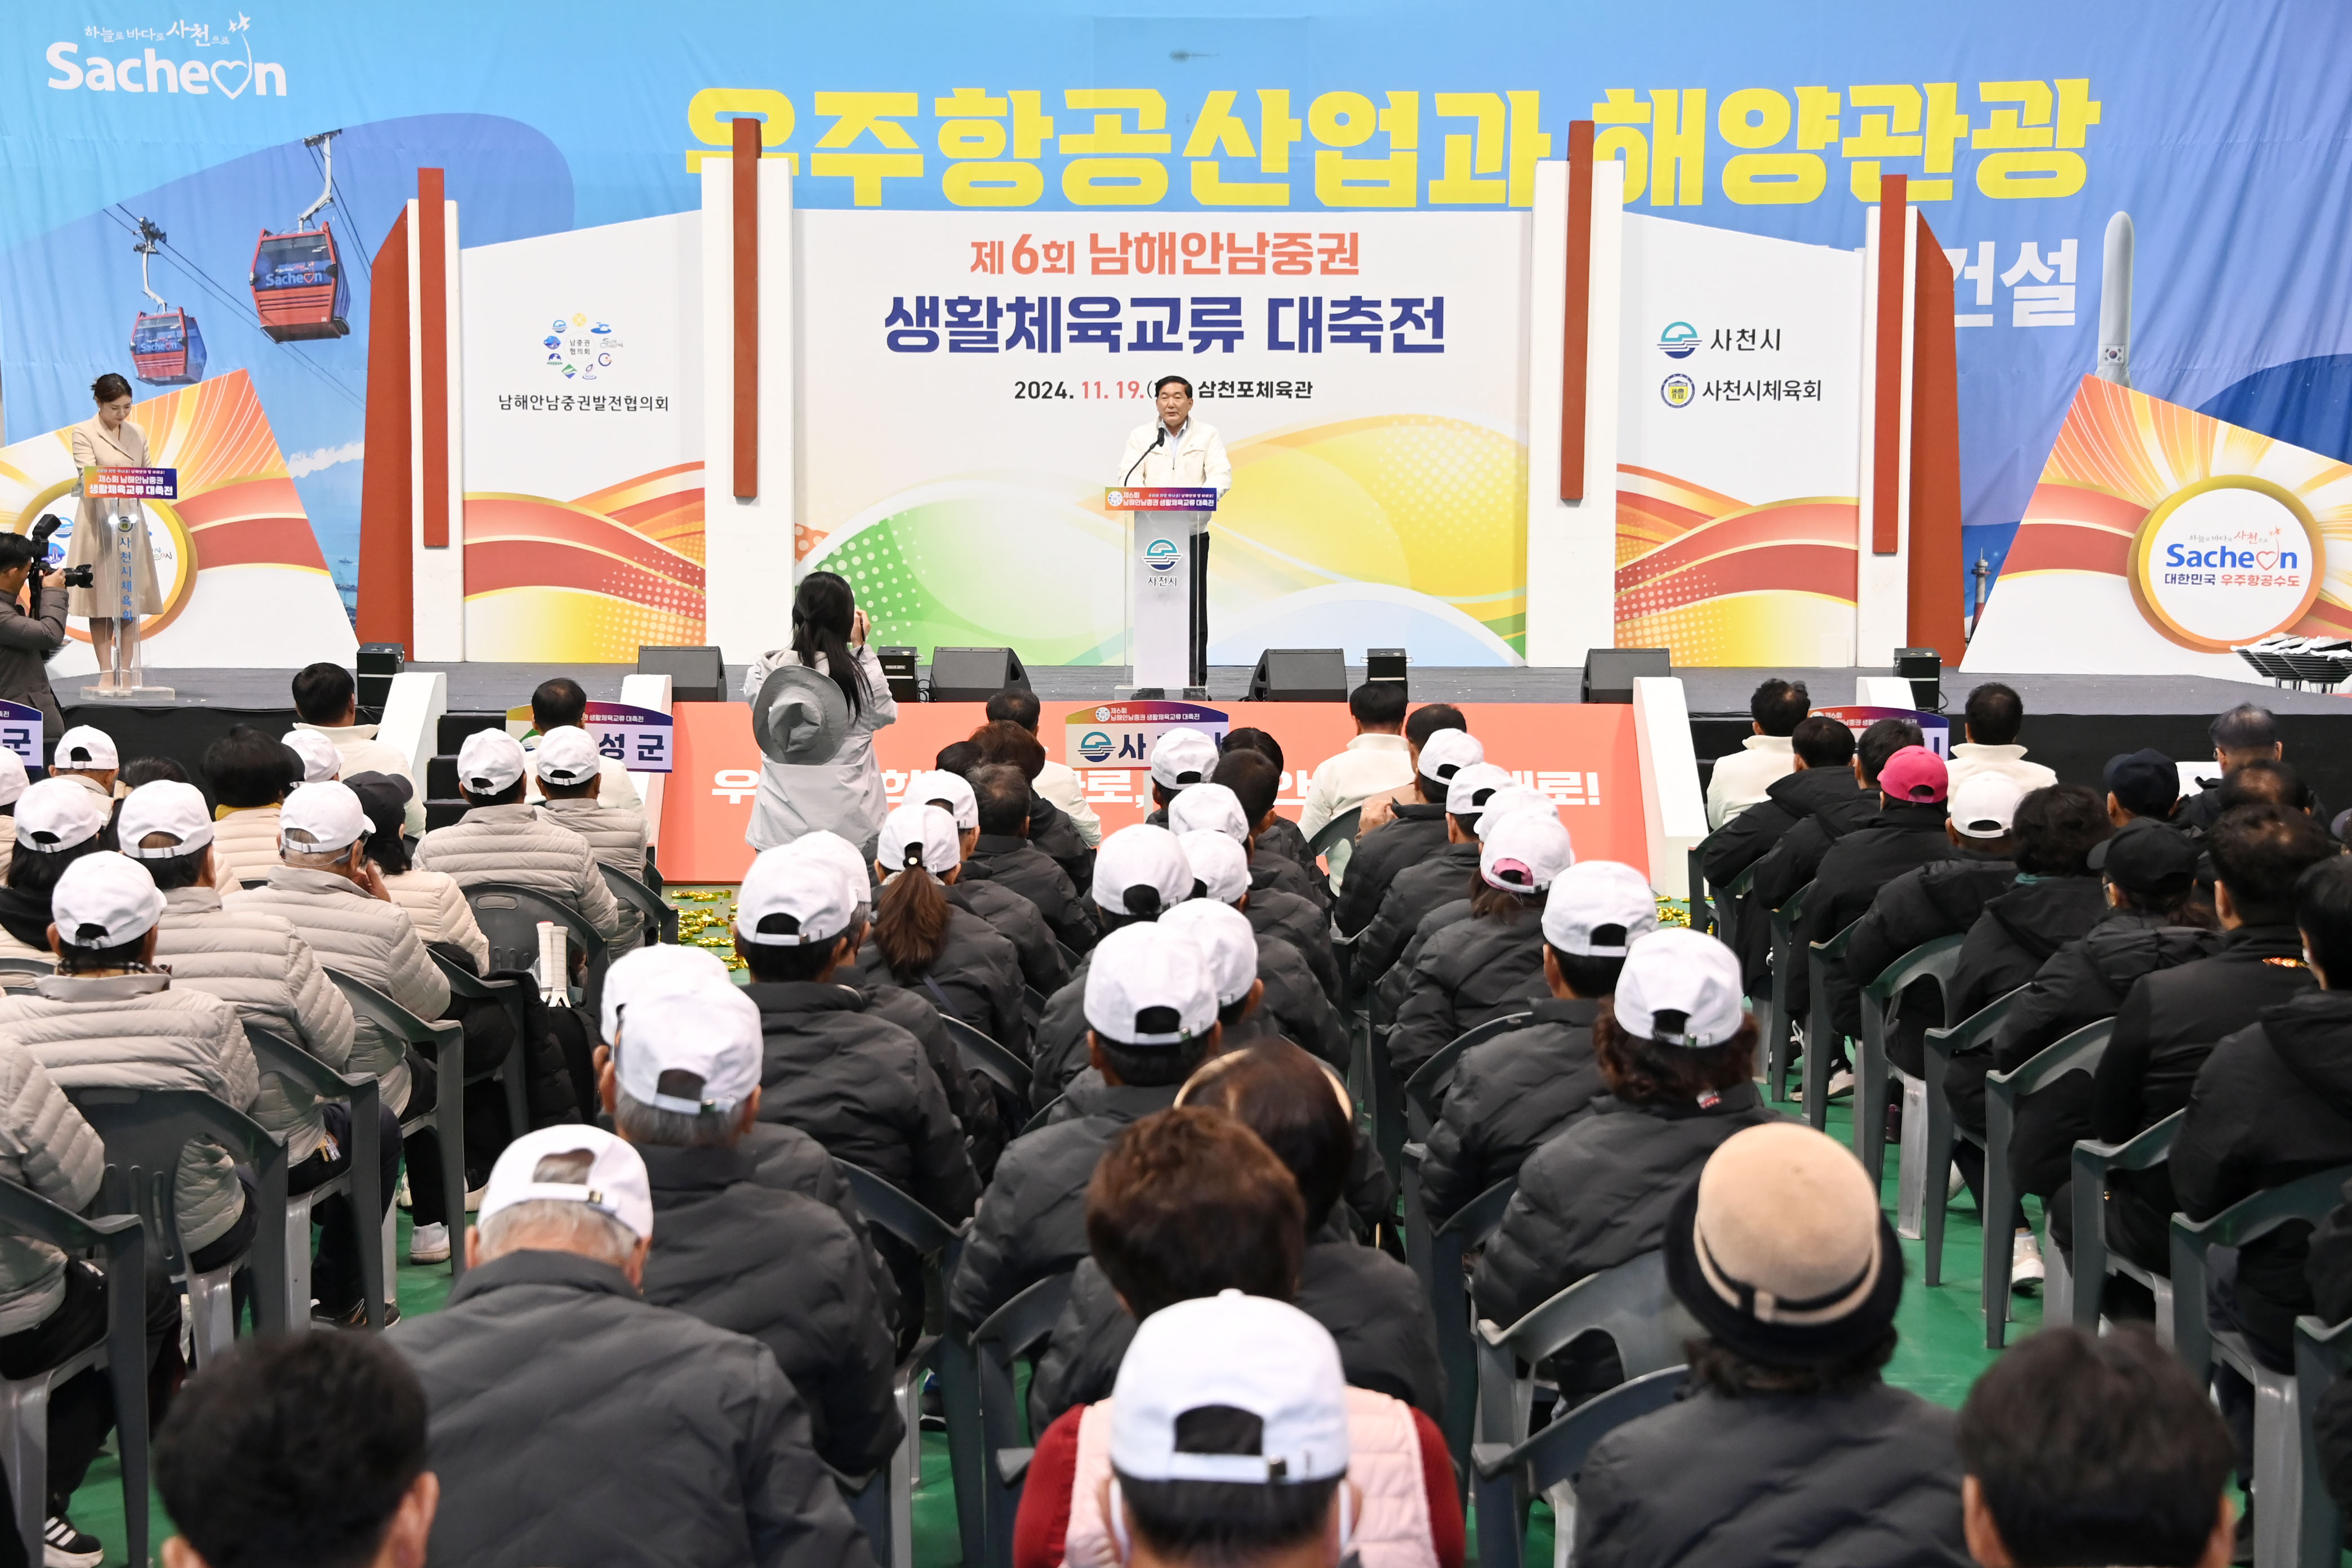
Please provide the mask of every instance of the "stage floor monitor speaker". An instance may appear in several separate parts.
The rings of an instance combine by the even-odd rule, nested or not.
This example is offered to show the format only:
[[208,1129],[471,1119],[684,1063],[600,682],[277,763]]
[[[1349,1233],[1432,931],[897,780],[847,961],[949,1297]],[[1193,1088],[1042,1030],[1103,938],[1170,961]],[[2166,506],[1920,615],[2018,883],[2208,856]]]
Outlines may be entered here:
[[931,701],[984,701],[1010,686],[1028,690],[1031,685],[1017,654],[1009,647],[935,647],[931,669]]
[[672,702],[725,701],[729,698],[722,653],[718,647],[661,646],[640,646],[636,666],[637,673],[670,675],[673,682]]
[[1941,664],[1939,651],[1934,648],[1903,648],[1895,650],[1893,673],[1910,681],[1916,708],[1922,711],[1943,712],[1946,700],[1940,687]]
[[1586,703],[1631,704],[1635,678],[1672,676],[1670,650],[1664,648],[1595,649],[1587,652],[1582,673],[1581,700]]
[[1347,701],[1349,694],[1344,652],[1339,648],[1269,648],[1263,651],[1252,675],[1245,700],[1267,701]]

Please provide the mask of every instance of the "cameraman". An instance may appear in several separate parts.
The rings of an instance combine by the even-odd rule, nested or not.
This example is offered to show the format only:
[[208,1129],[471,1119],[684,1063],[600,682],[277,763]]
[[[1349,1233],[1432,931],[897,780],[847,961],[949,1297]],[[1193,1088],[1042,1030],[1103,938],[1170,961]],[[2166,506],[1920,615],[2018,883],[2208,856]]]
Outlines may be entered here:
[[[64,729],[61,711],[46,674],[47,660],[62,646],[66,637],[67,592],[47,580],[52,574],[43,562],[47,543],[16,532],[0,532],[0,699],[36,706],[43,714],[45,748],[53,746]],[[18,605],[19,592],[26,592],[29,608]]]

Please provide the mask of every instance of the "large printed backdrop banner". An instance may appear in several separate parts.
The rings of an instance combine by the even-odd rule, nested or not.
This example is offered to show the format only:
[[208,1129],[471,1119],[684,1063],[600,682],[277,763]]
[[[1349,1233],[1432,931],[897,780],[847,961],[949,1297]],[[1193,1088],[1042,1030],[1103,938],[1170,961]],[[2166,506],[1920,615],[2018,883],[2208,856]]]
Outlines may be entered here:
[[[468,629],[485,656],[586,658],[699,635],[698,168],[747,114],[797,176],[804,462],[802,558],[856,576],[894,642],[1012,640],[1042,659],[1109,660],[1119,621],[1115,537],[1091,499],[1143,406],[1133,388],[1171,367],[1220,388],[1202,407],[1234,445],[1237,486],[1211,576],[1221,660],[1270,640],[1405,644],[1424,660],[1510,662],[1523,648],[1523,327],[1534,171],[1588,117],[1642,219],[1630,237],[1625,396],[1653,405],[1627,429],[1620,636],[1720,659],[1828,659],[1849,621],[1852,481],[1803,461],[1802,432],[1853,395],[1832,325],[1807,311],[1857,246],[1884,175],[1902,173],[1955,264],[1967,559],[1998,568],[2098,343],[2109,220],[2129,214],[2141,267],[2128,384],[2163,402],[2336,460],[2352,452],[2352,321],[2337,265],[2352,239],[2352,187],[2309,178],[2352,139],[2352,101],[2336,79],[2352,50],[2352,13],[2300,0],[1975,5],[1965,19],[1845,1],[1800,11],[1705,0],[1664,10],[1493,0],[1425,16],[1343,0],[1310,16],[1079,16],[1039,0],[874,8],[520,0],[505,5],[160,7],[150,0],[29,0],[0,10],[0,110],[11,141],[0,211],[0,440],[19,447],[89,416],[90,379],[193,314],[206,353],[142,397],[240,378],[275,437],[274,473],[346,603],[353,593],[373,258],[425,166],[446,168],[465,247]],[[205,637],[195,602],[173,626],[176,662],[254,662],[229,622]],[[1729,472],[1656,423],[1672,410],[1759,458]],[[1723,279],[1740,237],[1812,249],[1812,258]],[[278,289],[285,251],[304,253],[310,307]],[[1741,358],[1737,332],[1780,326],[1781,348]],[[1746,387],[1794,381],[1822,393],[1755,402]],[[1685,260],[1717,286],[1673,287]],[[1680,326],[1696,360],[1664,358]]]
[[[1552,797],[1580,858],[1619,860],[1647,869],[1646,836],[1632,708],[1622,705],[1464,704],[1466,723],[1486,747],[1487,758]],[[746,841],[761,762],[746,703],[677,704],[675,767],[665,798],[660,859],[665,879],[679,883],[739,882],[753,854]],[[1343,749],[1355,731],[1344,706],[1327,703],[1257,703],[1229,710],[1233,721],[1262,727],[1279,738],[1286,755],[1278,809],[1296,819],[1317,764]],[[968,737],[985,719],[982,703],[942,703],[902,706],[898,721],[876,733],[876,750],[891,805],[901,804],[908,774],[929,769],[940,747]],[[1153,807],[1149,774],[1139,769],[1080,768],[1089,801],[1108,833],[1143,819]],[[1040,733],[1058,742],[1068,715],[1091,704],[1046,703]]]

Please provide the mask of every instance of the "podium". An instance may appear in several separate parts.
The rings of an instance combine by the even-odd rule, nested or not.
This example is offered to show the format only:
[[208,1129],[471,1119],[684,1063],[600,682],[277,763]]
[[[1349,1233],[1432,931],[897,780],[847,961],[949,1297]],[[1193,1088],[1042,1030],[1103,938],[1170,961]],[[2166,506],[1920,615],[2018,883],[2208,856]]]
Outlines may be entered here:
[[1180,693],[1191,685],[1190,631],[1192,616],[1193,558],[1197,542],[1217,503],[1218,491],[1211,487],[1113,487],[1106,489],[1106,510],[1130,513],[1128,658],[1134,688]]

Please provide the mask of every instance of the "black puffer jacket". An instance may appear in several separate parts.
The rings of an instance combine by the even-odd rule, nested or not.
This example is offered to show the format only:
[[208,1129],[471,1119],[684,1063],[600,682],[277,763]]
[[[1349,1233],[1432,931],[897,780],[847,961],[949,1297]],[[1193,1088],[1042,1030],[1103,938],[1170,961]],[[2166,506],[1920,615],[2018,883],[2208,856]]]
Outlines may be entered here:
[[1295,858],[1261,846],[1250,853],[1247,864],[1253,886],[1275,888],[1305,900],[1316,910],[1319,918],[1328,919],[1329,896],[1326,889],[1316,881]]
[[1515,1176],[1529,1154],[1570,1124],[1591,1113],[1592,1102],[1605,1092],[1594,1055],[1591,1030],[1601,1004],[1594,1000],[1549,999],[1533,1005],[1530,1024],[1470,1049],[1460,1058],[1436,1122],[1429,1133],[1421,1170],[1422,1202],[1432,1222],[1441,1223],[1496,1183]]
[[1433,909],[1465,899],[1467,890],[1477,876],[1480,845],[1474,841],[1442,845],[1421,860],[1396,872],[1381,898],[1374,916],[1362,930],[1355,947],[1354,968],[1360,984],[1369,987],[1376,984],[1398,963],[1423,921]]
[[1522,909],[1509,921],[1498,915],[1476,916],[1433,937],[1417,963],[1388,1043],[1399,1080],[1405,1079],[1459,1034],[1500,1016],[1523,1011],[1551,995],[1543,973],[1544,943],[1538,909]]
[[1091,888],[1094,854],[1066,814],[1033,790],[1027,842],[1051,858],[1062,869],[1075,889],[1086,889]]
[[1257,847],[1283,856],[1298,864],[1320,883],[1319,868],[1309,855],[1307,840],[1298,824],[1295,820],[1276,815],[1256,836]]
[[980,916],[950,902],[940,952],[926,971],[903,977],[894,973],[884,959],[877,941],[871,934],[856,956],[861,984],[888,983],[922,994],[942,1012],[958,1018],[1022,1057],[1030,1051],[1030,1025],[1023,1011],[1023,979],[1019,958],[1012,943]]
[[1955,1414],[1883,1383],[1847,1394],[1726,1397],[1706,1389],[1613,1431],[1592,1447],[1578,1482],[1575,1559],[1581,1568],[1712,1568],[1717,1564],[1836,1564],[1840,1568],[1967,1568]]
[[1032,1110],[1042,1110],[1061,1094],[1091,1060],[1087,1038],[1088,1028],[1083,1011],[1085,985],[1094,954],[1090,952],[1083,956],[1069,982],[1049,997],[1045,1011],[1035,1030],[1031,1060],[1033,1076]]
[[967,1332],[1024,1289],[1039,1280],[1073,1268],[1089,1252],[1085,1225],[1085,1193],[1103,1152],[1126,1125],[1173,1105],[1180,1086],[1137,1088],[1102,1085],[1073,1088],[1068,1117],[1014,1140],[1001,1159],[949,1289],[950,1315]]
[[640,1147],[650,1180],[656,1225],[642,1282],[646,1300],[758,1340],[768,1347],[808,1408],[814,1448],[827,1463],[854,1477],[877,1468],[898,1445],[904,1426],[892,1396],[894,1341],[856,1238],[838,1215],[815,1201],[759,1184],[752,1157],[739,1149]]
[[1072,882],[1066,870],[1023,836],[982,834],[966,863],[965,881],[993,880],[1027,899],[1036,907],[1057,940],[1077,952],[1088,952],[1097,936],[1092,907]]
[[1035,902],[1003,883],[966,874],[945,888],[950,903],[982,919],[1014,947],[1024,984],[1048,996],[1067,980],[1071,966],[1060,952],[1054,932]]
[[[2205,1220],[2247,1196],[2352,1161],[2352,994],[2314,989],[2263,1009],[2259,1023],[2220,1040],[2198,1073],[2168,1162],[2180,1210],[2193,1220]],[[2293,1319],[2315,1306],[2305,1269],[2312,1226],[2293,1222],[2247,1244],[2239,1253],[2235,1295],[2248,1328],[2285,1365],[2291,1365]]]
[[[1349,1384],[1389,1394],[1436,1417],[1443,1414],[1444,1386],[1428,1298],[1411,1269],[1388,1255],[1327,1230],[1304,1254],[1301,1284],[1295,1304],[1330,1333],[1339,1352],[1344,1374]],[[1095,1261],[1088,1257],[1076,1269],[1070,1300],[1036,1368],[1028,1400],[1032,1430],[1040,1433],[1067,1409],[1109,1396],[1137,1326]]]
[[[524,1249],[469,1269],[442,1311],[408,1318],[386,1336],[416,1372],[427,1402],[431,1458],[442,1488],[428,1549],[432,1562],[504,1568],[636,1560],[733,1568],[875,1568],[869,1549],[813,1447],[807,1408],[763,1344],[645,1300],[616,1268],[569,1253]],[[615,1551],[618,1542],[659,1542],[658,1550]]]
[[1227,1049],[1265,1034],[1278,1035],[1344,1071],[1350,1059],[1350,1044],[1344,1021],[1297,950],[1280,936],[1264,934],[1257,937],[1258,977],[1265,986],[1260,1003],[1242,1026],[1249,1032],[1228,1034]]
[[[1742,823],[1774,803],[1805,809],[1805,815],[1779,836],[1769,850],[1758,860],[1752,891],[1738,905],[1743,969],[1751,989],[1768,981],[1769,914],[1814,878],[1832,843],[1866,825],[1881,807],[1876,787],[1854,784],[1851,769],[1810,769],[1785,776],[1768,791],[1768,801],[1740,815],[1729,826]],[[1792,783],[1801,778],[1816,781],[1801,787]],[[1775,794],[1784,784],[1796,793]]]
[[1402,1005],[1422,955],[1437,934],[1470,918],[1473,901],[1467,895],[1451,898],[1430,910],[1415,926],[1402,953],[1380,977],[1373,992],[1372,1017],[1375,1023],[1391,1024]]
[[1447,843],[1446,816],[1443,803],[1410,802],[1397,805],[1393,818],[1358,840],[1348,865],[1345,885],[1335,916],[1341,935],[1349,937],[1366,929],[1379,911],[1384,896],[1399,873],[1439,852]]
[[[1820,861],[1797,932],[1796,952],[1804,952],[1811,942],[1825,942],[1867,913],[1880,890],[1906,872],[1930,862],[1955,858],[1958,853],[1946,835],[1943,803],[1888,805],[1829,847]],[[1843,1014],[1843,993],[1860,991],[1859,968],[1843,963],[1828,970],[1833,1005]],[[1809,965],[1799,964],[1792,972],[1787,988],[1793,1016],[1803,1017],[1810,1004]],[[1760,907],[1779,908],[1777,897]]]
[[1340,994],[1340,973],[1330,939],[1328,921],[1319,905],[1278,885],[1276,878],[1254,868],[1244,913],[1257,934],[1277,936],[1289,942],[1307,963],[1318,983],[1335,1005]]
[[901,1307],[895,1279],[875,1246],[873,1236],[837,1163],[815,1140],[794,1126],[761,1121],[748,1129],[736,1148],[751,1161],[751,1179],[765,1188],[814,1199],[836,1214],[856,1237],[883,1311],[894,1328],[901,1320]]
[[[2021,875],[2016,887],[1990,902],[1966,935],[1953,978],[1952,1016],[1962,1020],[1991,1002],[2031,982],[2052,956],[2092,930],[2107,909],[2104,883],[2097,876],[2036,878]],[[1985,1127],[1985,1079],[1994,1064],[1990,1047],[1956,1056],[1946,1077],[1946,1091],[1959,1126],[1980,1133]]]
[[[2017,873],[2013,861],[1958,850],[1954,858],[1932,861],[1889,880],[1857,922],[1847,950],[1846,971],[1853,982],[1833,991],[1837,1025],[1850,1036],[1860,1037],[1860,988],[1914,948],[1939,938],[1968,933],[1989,901],[2010,890]],[[1943,1001],[1935,984],[1920,981],[1904,992],[1890,1049],[1891,1058],[1916,1074],[1925,1029],[1940,1025]]]
[[877,975],[851,966],[835,972],[836,984],[856,984],[865,997],[868,1014],[898,1026],[917,1038],[940,1081],[958,1121],[971,1134],[985,1089],[975,1089],[971,1073],[942,1024],[940,1011],[926,995],[898,985],[884,970]]
[[1517,1191],[1473,1275],[1471,1291],[1480,1316],[1507,1326],[1576,1281],[1663,1246],[1671,1208],[1716,1148],[1740,1130],[1785,1119],[1763,1104],[1753,1081],[1724,1089],[1712,1105],[1628,1106],[1606,1096],[1595,1104],[1593,1112],[1538,1149],[1520,1166]]
[[1864,792],[1848,766],[1817,768],[1801,767],[1776,779],[1767,787],[1766,798],[1727,820],[1707,837],[1704,867],[1708,882],[1720,888],[1772,851],[1797,825],[1820,814],[1826,816],[1832,830],[1822,844],[1847,831],[1876,807],[1874,792]]

